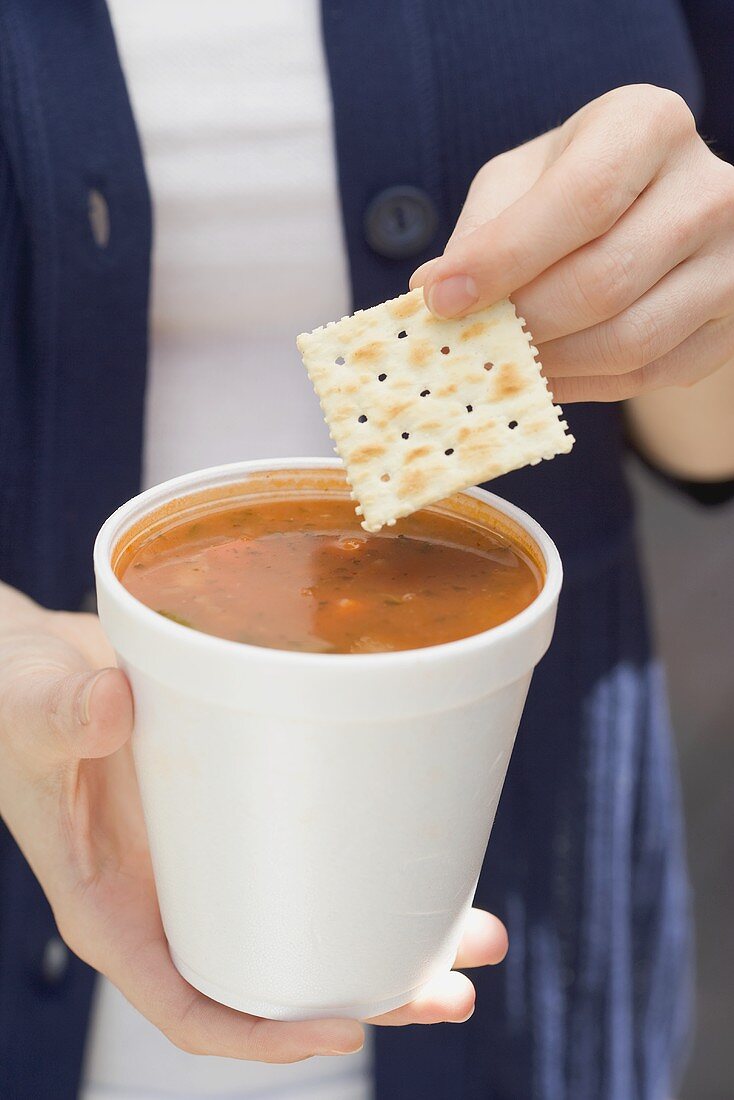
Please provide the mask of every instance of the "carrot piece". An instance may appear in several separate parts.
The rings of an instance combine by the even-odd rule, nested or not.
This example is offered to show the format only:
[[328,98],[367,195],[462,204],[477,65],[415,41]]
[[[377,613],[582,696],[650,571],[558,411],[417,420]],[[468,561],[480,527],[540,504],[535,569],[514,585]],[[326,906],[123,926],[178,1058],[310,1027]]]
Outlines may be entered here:
[[351,614],[365,608],[365,602],[348,597],[343,597],[336,601],[336,606],[340,611]]

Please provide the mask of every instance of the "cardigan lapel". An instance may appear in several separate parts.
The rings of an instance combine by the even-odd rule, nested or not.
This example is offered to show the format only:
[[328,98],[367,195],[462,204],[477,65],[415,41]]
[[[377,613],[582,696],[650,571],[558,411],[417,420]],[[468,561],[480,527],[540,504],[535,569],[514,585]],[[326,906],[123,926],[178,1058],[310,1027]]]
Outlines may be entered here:
[[17,195],[17,217],[27,232],[23,270],[12,275],[24,287],[17,324],[25,330],[12,381],[22,414],[29,455],[15,517],[26,535],[23,547],[2,547],[11,559],[21,553],[25,564],[7,563],[4,572],[49,606],[76,606],[91,583],[91,551],[94,533],[108,513],[138,488],[145,374],[150,226],[149,202],[140,149],[104,0],[4,0],[0,13],[0,137],[4,141]]

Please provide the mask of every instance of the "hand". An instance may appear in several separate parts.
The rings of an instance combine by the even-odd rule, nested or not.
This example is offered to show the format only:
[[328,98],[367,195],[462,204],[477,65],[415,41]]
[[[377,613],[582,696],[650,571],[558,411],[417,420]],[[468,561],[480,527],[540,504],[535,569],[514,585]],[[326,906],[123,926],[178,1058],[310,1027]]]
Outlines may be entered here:
[[[0,811],[35,872],[51,904],[62,937],[81,958],[111,979],[140,1011],[181,1048],[192,1052],[274,1062],[293,1062],[317,1054],[350,1053],[363,1043],[362,1025],[350,1020],[275,1022],[239,1013],[208,999],[185,982],[171,962],[159,912],[129,741],[134,708],[124,673],[111,667],[115,659],[95,617],[46,612],[0,583]],[[464,1020],[472,1011],[475,990],[465,975],[453,972],[435,983],[420,999],[371,1022],[393,1024]],[[506,931],[496,917],[474,910],[455,965],[467,968],[501,961],[507,949]]]
[[488,162],[475,177],[458,223],[442,257],[418,269],[410,287],[424,285],[427,304],[437,316],[460,316],[511,294],[539,349],[542,365],[557,401],[620,400],[666,385],[692,385],[734,356],[734,168],[716,157],[697,134],[694,120],[683,100],[672,91],[641,85],[619,88],[589,103],[559,128]]

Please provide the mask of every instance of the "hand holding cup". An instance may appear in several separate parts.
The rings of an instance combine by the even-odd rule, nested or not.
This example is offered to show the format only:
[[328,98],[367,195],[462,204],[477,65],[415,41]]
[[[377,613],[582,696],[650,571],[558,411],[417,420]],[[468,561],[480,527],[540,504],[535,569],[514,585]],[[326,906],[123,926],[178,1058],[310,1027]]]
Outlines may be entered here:
[[[0,812],[39,879],[54,912],[62,937],[76,954],[115,983],[135,1007],[181,1048],[191,1052],[273,1062],[291,1062],[318,1054],[350,1053],[363,1044],[362,1027],[354,1020],[271,1021],[239,1013],[202,995],[183,979],[173,965],[161,921],[130,745],[134,711],[128,681],[114,665],[114,655],[94,615],[49,613],[6,586],[0,585]],[[416,1001],[372,1022],[398,1024],[464,1020],[472,1011],[475,990],[466,976],[455,972],[440,979]],[[468,920],[455,966],[462,968],[498,963],[508,947],[504,926],[490,914],[474,910]]]

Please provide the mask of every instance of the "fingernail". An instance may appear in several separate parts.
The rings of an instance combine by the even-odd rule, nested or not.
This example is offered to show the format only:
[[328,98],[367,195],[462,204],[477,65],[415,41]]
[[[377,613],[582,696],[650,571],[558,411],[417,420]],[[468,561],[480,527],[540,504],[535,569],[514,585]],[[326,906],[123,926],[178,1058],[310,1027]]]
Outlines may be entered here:
[[435,316],[446,319],[456,316],[469,308],[479,300],[479,294],[475,281],[470,277],[458,275],[444,279],[435,284],[429,291],[427,302],[429,308]]
[[417,268],[412,275],[409,281],[409,289],[413,290],[425,283],[426,276],[431,267],[440,259],[437,257],[426,262]]
[[331,1041],[331,1045],[319,1051],[320,1054],[327,1056],[340,1056],[357,1053],[363,1048],[365,1040],[363,1030],[349,1029],[344,1029],[348,1032],[339,1036],[332,1036]]
[[78,696],[77,703],[77,712],[80,723],[85,726],[88,725],[91,719],[91,699],[95,686],[99,680],[108,670],[104,669],[95,673],[88,678]]
[[364,1045],[364,1040],[361,1040],[359,1046],[356,1046],[344,1047],[344,1049],[329,1049],[329,1051],[322,1051],[319,1053],[332,1057],[337,1055],[352,1054],[359,1054],[359,1053]]

